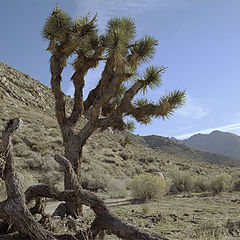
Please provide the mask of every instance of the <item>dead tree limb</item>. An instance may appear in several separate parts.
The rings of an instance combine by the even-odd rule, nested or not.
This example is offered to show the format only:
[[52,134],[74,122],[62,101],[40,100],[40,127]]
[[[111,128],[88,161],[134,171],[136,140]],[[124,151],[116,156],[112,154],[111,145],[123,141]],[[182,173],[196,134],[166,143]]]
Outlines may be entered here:
[[70,162],[66,158],[59,155],[55,155],[55,160],[64,167],[66,172],[73,183],[74,189],[61,192],[49,186],[44,185],[32,186],[24,193],[20,182],[16,174],[14,164],[14,159],[12,153],[12,135],[21,127],[22,123],[21,118],[10,120],[5,130],[2,135],[4,152],[3,157],[5,161],[5,167],[3,170],[3,179],[5,182],[8,198],[4,202],[0,202],[0,218],[6,221],[10,225],[14,224],[17,228],[18,232],[2,235],[1,234],[0,239],[7,240],[14,240],[12,239],[25,240],[81,240],[85,239],[86,233],[78,232],[75,236],[68,234],[56,235],[46,230],[38,223],[36,221],[31,213],[25,204],[34,198],[38,200],[35,208],[31,209],[32,213],[43,212],[41,198],[45,197],[52,198],[62,201],[71,202],[88,205],[95,212],[96,216],[95,220],[93,222],[87,239],[94,239],[98,234],[104,230],[107,230],[121,238],[129,240],[137,239],[148,240],[167,240],[167,239],[138,229],[124,222],[111,214],[108,210],[103,201],[94,194],[88,191],[82,189],[82,187],[78,181],[78,178]]
[[4,219],[9,225],[14,224],[16,225],[19,231],[20,235],[29,236],[33,240],[53,240],[55,239],[52,234],[44,230],[41,225],[36,222],[26,206],[24,193],[20,181],[15,172],[14,159],[12,155],[12,136],[22,125],[22,121],[20,118],[16,118],[9,121],[2,135],[3,149],[3,157],[5,161],[5,168],[3,174],[3,179],[5,182],[8,197],[6,201],[0,203],[1,206],[0,211],[0,217]]
[[123,221],[114,216],[110,213],[102,200],[93,194],[83,190],[81,185],[78,180],[78,178],[75,172],[72,167],[71,163],[64,157],[59,155],[55,155],[55,160],[64,167],[66,172],[68,172],[69,176],[74,184],[74,193],[78,201],[82,203],[91,207],[96,214],[95,225],[104,230],[107,230],[119,237],[124,239],[131,240],[139,239],[146,240],[166,240],[166,238],[161,237],[155,234],[151,234],[147,232],[140,230],[135,227],[123,222]]
[[37,185],[29,187],[25,193],[27,203],[35,198],[43,197],[57,199],[58,201],[73,202],[79,201],[79,203],[84,204],[90,206],[95,213],[96,217],[92,225],[92,230],[93,235],[98,235],[96,234],[103,230],[107,230],[119,237],[123,239],[131,240],[135,239],[150,240],[167,240],[166,238],[141,230],[129,224],[124,222],[110,213],[102,200],[92,193],[83,189],[81,185],[79,184],[78,179],[72,167],[70,162],[64,157],[56,154],[55,159],[56,161],[63,166],[68,173],[70,177],[72,182],[74,182],[74,190],[70,190],[60,191],[50,186],[44,185]]

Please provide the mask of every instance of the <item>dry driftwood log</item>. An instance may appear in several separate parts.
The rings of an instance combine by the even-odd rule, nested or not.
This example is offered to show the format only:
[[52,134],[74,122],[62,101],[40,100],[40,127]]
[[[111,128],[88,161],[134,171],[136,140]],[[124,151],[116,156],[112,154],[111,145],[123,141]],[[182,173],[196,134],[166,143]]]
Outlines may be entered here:
[[[167,240],[167,239],[136,228],[124,222],[111,214],[108,210],[103,201],[94,194],[83,189],[73,168],[69,160],[62,156],[58,155],[55,156],[55,160],[64,167],[66,173],[74,186],[73,190],[60,191],[50,186],[44,185],[38,185],[29,187],[24,194],[20,181],[15,173],[14,160],[12,153],[12,135],[21,127],[22,123],[21,119],[17,118],[9,121],[2,135],[3,145],[3,158],[5,162],[2,177],[5,182],[7,193],[7,199],[0,203],[0,219],[6,222],[9,226],[14,225],[16,230],[12,233],[0,235],[0,239],[5,239],[10,240],[14,239],[23,240],[55,240],[53,239],[68,240],[95,239],[97,235],[106,230],[123,239],[133,240],[137,239],[142,240]],[[79,232],[74,235],[66,234],[58,235],[46,230],[43,226],[34,219],[33,214],[40,213],[43,217],[40,223],[46,223],[47,217],[45,214],[44,209],[45,203],[44,198],[50,198],[71,203],[88,205],[94,211],[96,216],[91,226],[91,228],[87,233]],[[34,199],[36,200],[36,205],[30,209],[27,208],[27,203]]]

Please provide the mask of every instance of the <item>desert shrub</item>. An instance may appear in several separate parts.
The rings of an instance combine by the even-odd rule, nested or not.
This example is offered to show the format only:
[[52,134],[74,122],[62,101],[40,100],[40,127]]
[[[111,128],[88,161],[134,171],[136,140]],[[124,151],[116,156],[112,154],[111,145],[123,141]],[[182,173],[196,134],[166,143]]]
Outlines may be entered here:
[[128,135],[127,135],[123,138],[125,139],[120,139],[120,145],[125,148],[127,144],[131,144],[132,142],[131,137]]
[[107,181],[107,180],[105,176],[97,172],[94,171],[92,172],[83,173],[82,175],[82,179],[81,180],[83,188],[95,191],[102,190],[106,191]]
[[210,180],[208,176],[199,175],[193,178],[192,188],[192,191],[197,192],[204,192],[208,190],[209,190],[210,186]]
[[231,175],[230,175],[226,173],[222,173],[220,174],[215,176],[211,178],[210,183],[210,189],[216,194],[220,193],[221,192],[225,192],[230,190],[231,189],[231,185],[232,179]]
[[110,179],[107,183],[107,189],[108,193],[111,198],[122,198],[127,196],[128,194],[128,192],[126,188],[127,180],[125,179],[118,179],[112,178],[114,179]]
[[163,196],[166,192],[166,183],[165,179],[148,173],[149,174],[143,174],[137,175],[129,182],[128,186],[132,193],[133,197],[134,197],[141,200],[146,200],[155,198]]
[[61,169],[59,165],[55,160],[54,157],[53,157],[49,155],[46,155],[41,158],[41,159],[43,163],[43,170],[50,171],[48,170],[60,171]]
[[61,170],[59,165],[54,159],[52,156],[48,155],[43,156],[36,154],[35,153],[35,157],[34,154],[32,156],[25,160],[25,165],[22,167],[27,168],[28,168],[32,170],[45,171],[59,171]]
[[24,163],[26,164],[22,167],[27,168],[28,168],[32,170],[42,170],[44,163],[41,158],[40,156],[36,158],[30,158],[26,159]]
[[52,170],[47,172],[46,172],[40,180],[41,183],[53,186],[55,187],[60,186],[63,181],[63,174],[61,174],[61,173],[57,171]]
[[240,191],[240,178],[236,180],[233,182],[232,190],[235,191]]
[[121,156],[123,160],[127,160],[129,157],[129,155],[127,153],[123,152],[122,152],[119,154],[120,158]]
[[166,195],[170,192],[171,188],[171,187],[173,183],[172,179],[168,177],[165,177],[165,187],[166,185],[165,189]]
[[175,193],[190,191],[191,189],[193,178],[192,174],[188,171],[182,171],[176,168],[172,168],[174,169],[170,169],[168,172],[169,177],[172,179],[172,184],[170,190],[170,192]]
[[29,186],[34,185],[36,185],[38,182],[32,175],[27,172],[20,172],[19,171],[18,176],[23,187],[23,190],[26,190]]

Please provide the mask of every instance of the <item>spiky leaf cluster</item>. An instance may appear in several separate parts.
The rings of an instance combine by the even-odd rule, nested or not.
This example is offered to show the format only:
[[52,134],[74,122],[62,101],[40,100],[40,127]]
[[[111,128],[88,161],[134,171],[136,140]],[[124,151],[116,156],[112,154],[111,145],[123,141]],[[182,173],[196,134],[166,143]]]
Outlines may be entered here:
[[145,37],[135,42],[130,49],[131,53],[128,58],[129,61],[132,66],[135,67],[139,64],[143,62],[149,62],[152,58],[155,52],[155,46],[159,43],[153,37],[149,36],[145,36]]
[[162,107],[163,111],[163,112],[162,116],[158,116],[164,118],[169,118],[173,113],[175,109],[182,107],[185,102],[185,96],[186,92],[184,91],[179,90],[175,90],[161,97],[159,101],[158,100],[158,105]]
[[62,42],[66,40],[66,39],[70,34],[71,33],[72,21],[69,15],[62,10],[61,9],[57,9],[52,12],[52,13],[47,19],[47,20],[42,31],[42,34],[45,39],[50,40],[55,39]]
[[125,62],[125,57],[128,52],[128,45],[134,37],[135,33],[135,26],[131,18],[112,18],[108,23],[107,28],[107,32],[106,34],[104,43],[107,48],[107,57],[112,59],[114,66],[121,67]]
[[153,101],[149,101],[148,99],[142,98],[138,98],[140,99],[136,99],[133,104],[134,107],[141,107],[145,106],[149,104],[153,104]]
[[[73,19],[66,13],[60,9],[56,8],[48,18],[42,30],[42,34],[45,39],[50,40],[50,42],[48,50],[54,51],[55,47],[62,44],[62,52],[66,54],[67,56],[71,54],[76,50],[81,51],[81,53],[87,56],[91,56],[92,50],[99,42],[98,36],[95,23],[96,19],[96,15],[91,21],[88,16],[80,18]],[[80,47],[80,49],[77,48]]]
[[161,85],[161,72],[162,72],[167,68],[161,67],[151,66],[147,68],[143,76],[144,84],[143,89],[142,87],[143,92],[145,92],[148,86],[151,89],[155,89],[153,88],[158,87]]
[[78,39],[82,37],[83,36],[87,35],[89,33],[94,33],[96,31],[96,27],[94,23],[96,19],[96,15],[90,22],[89,17],[90,16],[84,16],[86,17],[79,18],[75,18],[72,23],[72,31],[74,38]]
[[124,125],[124,130],[131,132],[133,132],[135,130],[135,126],[134,121],[131,121],[129,120],[125,122]]

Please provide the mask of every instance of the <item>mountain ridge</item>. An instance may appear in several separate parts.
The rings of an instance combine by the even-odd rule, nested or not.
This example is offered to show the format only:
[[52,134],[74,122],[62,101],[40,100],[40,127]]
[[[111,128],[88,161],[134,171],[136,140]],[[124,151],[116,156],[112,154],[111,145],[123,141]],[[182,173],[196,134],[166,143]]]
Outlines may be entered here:
[[216,130],[208,134],[196,134],[187,139],[182,140],[181,142],[188,146],[196,148],[201,150],[224,155],[234,158],[240,159],[240,136],[237,135],[232,133],[219,131],[220,130]]

